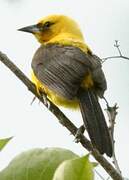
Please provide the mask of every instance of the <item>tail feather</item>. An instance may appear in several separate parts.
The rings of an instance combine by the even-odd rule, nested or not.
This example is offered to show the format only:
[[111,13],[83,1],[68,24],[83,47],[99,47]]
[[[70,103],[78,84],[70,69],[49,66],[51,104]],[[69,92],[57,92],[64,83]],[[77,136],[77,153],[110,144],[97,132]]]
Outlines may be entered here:
[[107,125],[101,107],[99,103],[96,95],[93,91],[89,90],[88,91],[81,89],[80,89],[78,94],[79,102],[80,107],[84,123],[85,126],[87,130],[92,143],[98,150],[101,154],[107,153],[106,154],[111,157],[112,155],[112,143]]

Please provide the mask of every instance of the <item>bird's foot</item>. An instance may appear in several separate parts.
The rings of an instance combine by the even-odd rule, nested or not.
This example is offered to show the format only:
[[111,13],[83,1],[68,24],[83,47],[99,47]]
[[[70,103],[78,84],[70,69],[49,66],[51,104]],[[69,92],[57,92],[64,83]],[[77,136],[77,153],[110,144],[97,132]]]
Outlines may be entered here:
[[[44,92],[38,91],[39,96],[41,97],[45,106],[49,109],[50,109],[50,103],[47,98],[47,96]],[[31,106],[36,99],[36,96],[34,96],[31,102]],[[40,101],[39,99],[39,105],[40,103],[41,99]]]
[[47,98],[46,94],[43,93],[42,96],[43,101],[45,106],[49,109],[50,109],[50,103]]
[[36,96],[34,96],[30,104],[31,106],[33,104],[36,99]]
[[80,142],[80,135],[82,135],[84,133],[85,129],[84,125],[83,125],[79,127],[76,133],[75,137],[75,141],[76,143]]

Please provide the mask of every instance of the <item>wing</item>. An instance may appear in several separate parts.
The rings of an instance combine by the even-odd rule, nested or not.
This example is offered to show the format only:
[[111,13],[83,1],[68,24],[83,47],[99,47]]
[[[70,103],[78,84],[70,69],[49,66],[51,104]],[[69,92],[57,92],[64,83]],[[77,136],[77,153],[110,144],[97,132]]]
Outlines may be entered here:
[[36,77],[40,80],[40,82],[47,86],[47,87],[55,92],[59,95],[67,99],[73,99],[76,95],[79,88],[83,79],[89,72],[90,71],[94,71],[94,67],[95,63],[91,62],[91,56],[90,54],[86,54],[79,49],[79,48],[71,46],[53,45],[48,45],[46,46],[41,46],[36,52],[33,58],[32,63],[32,68]]
[[90,62],[92,63],[91,70],[92,76],[94,83],[94,88],[96,93],[99,97],[103,97],[103,95],[105,91],[107,88],[107,84],[106,79],[104,73],[102,69],[101,59],[97,56],[93,54],[90,58]]

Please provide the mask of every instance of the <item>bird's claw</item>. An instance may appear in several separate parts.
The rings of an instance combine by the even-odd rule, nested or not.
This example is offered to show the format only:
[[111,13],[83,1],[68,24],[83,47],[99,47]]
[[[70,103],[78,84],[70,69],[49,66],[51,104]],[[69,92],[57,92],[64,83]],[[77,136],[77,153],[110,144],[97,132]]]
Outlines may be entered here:
[[[50,108],[50,103],[47,98],[46,94],[42,93],[39,93],[39,94],[42,98],[44,104],[49,110]],[[36,100],[36,96],[34,96],[30,104],[32,105],[35,100]],[[40,101],[39,99],[39,103],[40,105]]]
[[33,104],[36,99],[36,96],[34,96],[30,104],[31,106]]
[[45,106],[49,109],[50,109],[50,103],[47,98],[46,94],[42,94],[43,101]]

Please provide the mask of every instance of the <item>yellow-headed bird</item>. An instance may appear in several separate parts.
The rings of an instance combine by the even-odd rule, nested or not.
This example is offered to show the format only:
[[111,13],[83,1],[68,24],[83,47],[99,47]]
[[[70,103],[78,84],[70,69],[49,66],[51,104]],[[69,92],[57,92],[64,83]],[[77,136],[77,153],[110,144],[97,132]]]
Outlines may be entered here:
[[54,104],[70,108],[75,108],[80,107],[85,128],[87,129],[89,136],[94,147],[98,149],[101,154],[105,153],[111,157],[112,155],[112,144],[110,136],[106,122],[102,110],[98,101],[98,96],[103,97],[104,92],[107,87],[105,77],[101,67],[100,59],[95,55],[92,52],[85,42],[82,34],[76,22],[72,19],[66,16],[62,15],[51,15],[41,19],[37,24],[29,26],[19,29],[21,31],[32,33],[37,39],[41,44],[41,45],[38,49],[34,55],[32,62],[32,80],[35,84],[39,93],[42,91],[46,93],[48,97]]

